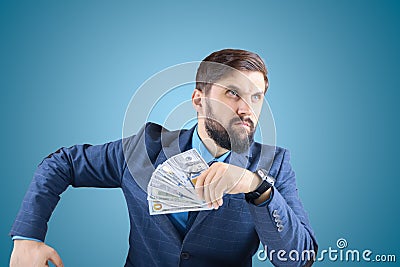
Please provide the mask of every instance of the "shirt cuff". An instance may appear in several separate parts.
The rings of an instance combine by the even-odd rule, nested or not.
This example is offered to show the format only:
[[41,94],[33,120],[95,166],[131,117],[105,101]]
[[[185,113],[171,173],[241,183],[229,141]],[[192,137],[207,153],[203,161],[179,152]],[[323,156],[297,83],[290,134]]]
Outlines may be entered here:
[[26,237],[22,236],[12,236],[12,240],[14,241],[15,240],[27,240],[39,242],[44,242],[40,240],[39,239]]

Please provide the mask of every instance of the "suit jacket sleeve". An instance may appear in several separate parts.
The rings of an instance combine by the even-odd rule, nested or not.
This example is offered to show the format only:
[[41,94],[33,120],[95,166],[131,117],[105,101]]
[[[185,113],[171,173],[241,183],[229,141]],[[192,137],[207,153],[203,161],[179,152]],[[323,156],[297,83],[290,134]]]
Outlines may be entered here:
[[[311,266],[313,261],[308,261],[308,254],[311,253],[311,258],[313,258],[312,252],[317,253],[317,244],[306,213],[298,195],[295,178],[295,174],[289,162],[290,156],[287,150],[282,149],[276,156],[271,171],[276,173],[269,173],[276,178],[275,185],[273,189],[273,195],[267,206],[260,207],[250,204],[250,211],[254,220],[257,233],[266,250],[267,256],[275,266]],[[298,262],[296,252],[290,252],[295,250],[299,255]],[[286,252],[278,254],[280,249]],[[302,258],[302,253],[306,256]]]
[[10,235],[15,235],[35,238],[44,241],[47,230],[47,223],[52,213],[60,198],[60,194],[66,190],[69,185],[76,187],[91,187],[112,188],[119,187],[121,183],[122,172],[124,167],[124,160],[121,140],[101,145],[77,145],[67,148],[62,148],[51,154],[41,162],[35,172],[31,183],[29,187],[11,230]]

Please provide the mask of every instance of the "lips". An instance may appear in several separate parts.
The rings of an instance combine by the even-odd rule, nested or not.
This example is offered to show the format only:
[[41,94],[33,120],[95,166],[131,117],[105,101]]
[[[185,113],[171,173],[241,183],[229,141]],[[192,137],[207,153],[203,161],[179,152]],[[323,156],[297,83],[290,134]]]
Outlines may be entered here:
[[251,121],[247,120],[243,121],[239,121],[233,124],[237,125],[246,126],[250,129],[254,128],[253,127],[253,123]]
[[244,122],[238,122],[234,124],[237,125],[238,125],[250,127],[250,125],[248,123]]

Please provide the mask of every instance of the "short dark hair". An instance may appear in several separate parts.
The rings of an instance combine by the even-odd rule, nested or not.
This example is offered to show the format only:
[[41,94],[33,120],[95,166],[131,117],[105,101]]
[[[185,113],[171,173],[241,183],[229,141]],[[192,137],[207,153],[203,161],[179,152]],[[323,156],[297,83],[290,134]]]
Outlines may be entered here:
[[[263,73],[265,84],[265,89],[264,94],[267,90],[269,85],[267,75],[267,69],[264,62],[258,54],[249,51],[238,49],[224,49],[212,53],[203,60],[198,68],[196,76],[196,88],[207,93],[213,84],[229,72],[231,72],[233,68],[240,71],[257,71]],[[214,62],[220,64],[213,64],[208,62]],[[229,67],[223,68],[224,65]]]

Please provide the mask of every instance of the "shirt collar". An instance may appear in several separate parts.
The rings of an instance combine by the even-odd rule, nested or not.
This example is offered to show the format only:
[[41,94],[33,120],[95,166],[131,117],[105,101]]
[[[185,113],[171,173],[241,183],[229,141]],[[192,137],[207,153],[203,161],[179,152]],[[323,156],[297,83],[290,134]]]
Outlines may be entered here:
[[222,162],[230,155],[231,151],[228,151],[222,155],[216,158],[213,157],[210,152],[209,152],[200,138],[198,134],[198,126],[196,125],[194,132],[193,130],[192,143],[192,148],[195,148],[203,158],[206,162],[217,161]]

